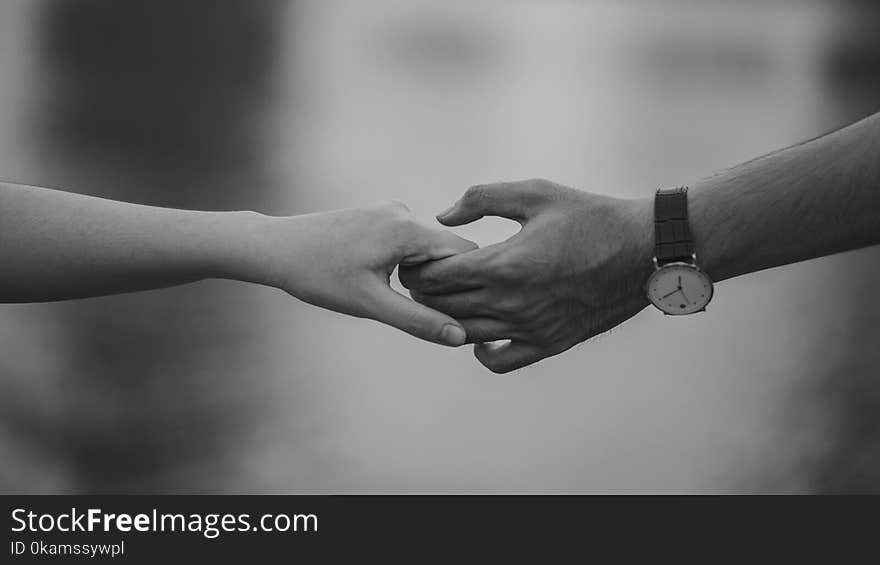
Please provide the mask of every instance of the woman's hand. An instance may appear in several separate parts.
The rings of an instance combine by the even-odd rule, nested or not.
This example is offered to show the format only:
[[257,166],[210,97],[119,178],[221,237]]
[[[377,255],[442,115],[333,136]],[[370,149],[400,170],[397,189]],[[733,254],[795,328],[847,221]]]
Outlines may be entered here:
[[167,287],[212,278],[234,279],[278,287],[309,303],[354,316],[371,318],[392,325],[420,338],[452,346],[462,345],[467,338],[459,322],[391,290],[389,277],[398,264],[410,265],[443,258],[473,249],[477,246],[439,227],[431,228],[418,224],[405,205],[399,203],[291,217],[271,217],[252,212],[204,212],[137,205],[37,187],[0,183],[0,264],[4,265],[0,285],[0,303],[64,300]]
[[349,209],[290,217],[260,217],[251,224],[247,263],[252,274],[240,278],[277,287],[306,302],[352,316],[370,318],[393,326],[422,339],[450,346],[458,346],[466,343],[466,334],[461,325],[449,316],[417,303],[393,290],[389,284],[390,276],[398,264],[411,265],[444,258],[475,249],[477,245],[444,229],[420,225],[404,204],[394,202],[358,209]]

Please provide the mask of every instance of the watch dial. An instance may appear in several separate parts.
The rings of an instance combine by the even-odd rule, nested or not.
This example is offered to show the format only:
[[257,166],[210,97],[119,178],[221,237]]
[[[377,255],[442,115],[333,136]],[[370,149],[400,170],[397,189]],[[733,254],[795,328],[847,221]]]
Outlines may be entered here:
[[683,263],[667,265],[654,272],[647,284],[647,294],[650,301],[660,310],[671,315],[679,315],[690,314],[704,309],[711,299],[713,292],[712,282],[707,275],[698,269],[688,264]]

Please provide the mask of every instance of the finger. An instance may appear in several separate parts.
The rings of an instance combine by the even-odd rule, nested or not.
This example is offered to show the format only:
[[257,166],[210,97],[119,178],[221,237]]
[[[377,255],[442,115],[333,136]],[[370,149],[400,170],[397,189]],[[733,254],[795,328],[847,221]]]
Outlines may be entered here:
[[465,330],[467,334],[467,343],[479,343],[513,339],[519,335],[515,327],[508,323],[490,318],[463,318],[458,320]]
[[369,317],[397,328],[418,338],[448,346],[456,347],[462,345],[466,342],[466,333],[463,327],[452,318],[409,299],[396,292],[377,278],[375,289],[371,291],[371,300]]
[[466,224],[477,220],[485,216],[498,216],[522,222],[527,219],[533,214],[535,206],[546,197],[546,188],[542,181],[517,181],[473,186],[451,207],[437,216],[438,221],[447,226],[456,226]]
[[401,260],[401,265],[412,265],[434,260],[438,260],[477,249],[478,245],[471,241],[463,238],[445,229],[429,227],[418,224],[415,231],[411,236],[406,255]]
[[485,261],[491,252],[491,246],[452,256],[438,261],[430,261],[415,267],[407,266],[400,267],[399,278],[405,288],[429,294],[436,294],[458,292],[477,289],[483,286]]
[[455,318],[484,317],[491,317],[492,311],[488,306],[490,297],[487,292],[480,289],[451,294],[426,294],[416,291],[411,291],[412,298],[418,302],[433,309],[447,314]]
[[536,362],[548,356],[541,348],[522,342],[512,341],[501,345],[489,343],[477,344],[474,348],[474,355],[483,365],[493,372],[501,374],[515,370]]

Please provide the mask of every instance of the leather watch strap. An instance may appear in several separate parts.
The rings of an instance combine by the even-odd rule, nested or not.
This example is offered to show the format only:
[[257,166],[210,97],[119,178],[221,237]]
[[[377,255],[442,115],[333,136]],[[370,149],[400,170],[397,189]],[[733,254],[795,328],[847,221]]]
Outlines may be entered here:
[[692,262],[694,249],[688,218],[687,201],[687,186],[678,188],[658,190],[655,197],[655,255],[658,265],[674,262]]

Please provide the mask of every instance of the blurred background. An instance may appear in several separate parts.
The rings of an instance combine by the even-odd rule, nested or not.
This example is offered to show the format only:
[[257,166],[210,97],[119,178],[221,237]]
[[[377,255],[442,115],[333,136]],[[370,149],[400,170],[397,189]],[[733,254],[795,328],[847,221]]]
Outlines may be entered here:
[[[539,176],[595,192],[633,197],[694,180],[765,152],[815,136],[880,109],[880,12],[870,1],[562,1],[269,0],[152,2],[145,0],[6,0],[0,4],[0,178],[143,203],[208,210],[252,209],[281,216],[400,198],[427,222],[473,184]],[[422,343],[384,326],[315,309],[267,288],[217,281],[140,294],[62,303],[0,306],[0,492],[8,493],[677,492],[880,492],[880,304],[876,299],[880,249],[873,248],[723,282],[707,315],[670,320],[649,309],[612,332],[528,369],[502,376],[485,371],[466,348],[451,350]],[[492,219],[456,231],[485,245],[515,233],[514,223]]]

